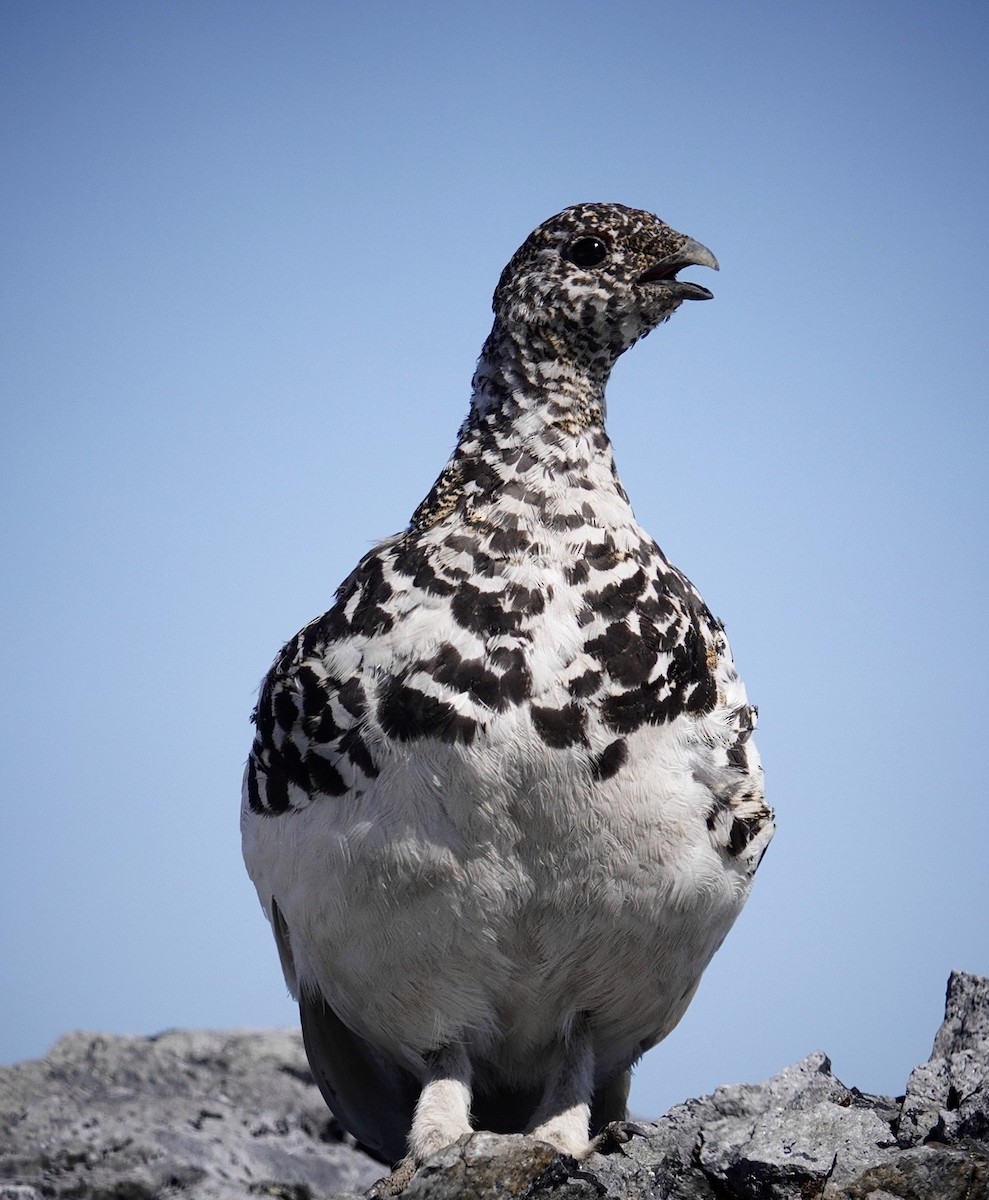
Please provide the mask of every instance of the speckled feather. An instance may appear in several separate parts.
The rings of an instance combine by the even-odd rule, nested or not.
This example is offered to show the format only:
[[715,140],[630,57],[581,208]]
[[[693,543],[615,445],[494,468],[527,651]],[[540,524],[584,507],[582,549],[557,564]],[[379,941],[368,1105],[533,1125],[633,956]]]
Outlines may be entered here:
[[[329,1102],[360,1138],[393,1159],[410,1125],[415,1159],[460,1130],[449,1081],[466,1075],[466,1103],[493,1128],[528,1130],[580,1153],[591,1127],[622,1113],[612,1093],[636,1058],[679,1020],[707,964],[741,907],[774,828],[751,735],[756,717],[736,673],[722,625],[634,518],[605,433],[605,382],[617,357],[687,300],[711,294],[675,277],[689,263],[717,266],[709,251],[647,213],[610,203],[571,207],[539,227],[511,258],[494,293],[495,322],[474,374],[472,405],[451,459],[405,529],[367,554],[338,591],[334,606],[286,644],[264,682],[254,717],[257,730],[246,773],[242,822],[245,860],[276,934],[288,983],[301,1002],[311,1059]],[[577,1118],[561,1116],[584,1075],[590,1089]],[[456,1070],[435,1070],[456,1047]]]

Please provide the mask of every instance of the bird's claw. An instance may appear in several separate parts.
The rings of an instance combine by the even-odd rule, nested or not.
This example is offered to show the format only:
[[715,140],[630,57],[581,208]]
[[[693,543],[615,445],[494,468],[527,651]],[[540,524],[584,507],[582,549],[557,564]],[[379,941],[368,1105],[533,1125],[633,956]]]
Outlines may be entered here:
[[650,1133],[644,1126],[632,1121],[623,1120],[611,1122],[602,1129],[591,1142],[592,1153],[610,1154],[615,1152],[632,1140],[636,1136],[647,1137]]
[[411,1157],[406,1157],[399,1162],[389,1175],[376,1182],[365,1194],[366,1200],[382,1200],[399,1195],[409,1183],[417,1171],[419,1164]]

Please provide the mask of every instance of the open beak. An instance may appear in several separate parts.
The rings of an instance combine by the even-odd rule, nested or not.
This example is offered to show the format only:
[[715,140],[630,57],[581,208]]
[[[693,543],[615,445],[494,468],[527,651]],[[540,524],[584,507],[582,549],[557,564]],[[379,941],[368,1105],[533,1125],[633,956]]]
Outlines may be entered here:
[[719,270],[719,265],[715,256],[709,249],[691,238],[686,238],[683,244],[675,254],[666,257],[647,269],[637,280],[639,285],[658,283],[664,284],[666,291],[678,300],[705,300],[713,298],[713,293],[701,285],[677,279],[677,272],[688,266],[699,265]]

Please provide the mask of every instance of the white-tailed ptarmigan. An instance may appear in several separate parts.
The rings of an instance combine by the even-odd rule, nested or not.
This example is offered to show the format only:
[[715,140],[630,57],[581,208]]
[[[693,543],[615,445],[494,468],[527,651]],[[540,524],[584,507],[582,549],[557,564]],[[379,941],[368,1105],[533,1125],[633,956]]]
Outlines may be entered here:
[[688,300],[710,299],[707,288],[676,278],[687,265],[718,266],[712,252],[644,211],[598,202],[570,207],[537,228],[513,256],[494,291],[494,324],[476,368],[471,406],[452,456],[405,530],[370,551],[342,584],[332,607],[285,645],[262,685],[242,798],[244,860],[272,925],[288,987],[298,999],[309,1062],[328,1104],[344,1126],[383,1159],[412,1166],[473,1129],[528,1133],[578,1157],[590,1152],[592,1135],[625,1116],[630,1066],[678,1023],[706,966],[738,915],[774,828],[752,734],[755,719],[719,621],[633,516],[605,430],[605,386],[616,359]]

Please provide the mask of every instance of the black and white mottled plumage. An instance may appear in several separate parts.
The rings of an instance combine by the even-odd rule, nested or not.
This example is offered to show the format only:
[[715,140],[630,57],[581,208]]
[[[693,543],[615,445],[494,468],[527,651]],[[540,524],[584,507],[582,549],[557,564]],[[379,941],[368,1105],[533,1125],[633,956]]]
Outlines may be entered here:
[[241,820],[245,861],[275,933],[286,979],[300,1006],[309,1058],[327,1101],[347,1128],[385,1159],[416,1162],[472,1128],[528,1132],[579,1156],[605,1123],[624,1117],[630,1066],[675,1026],[743,903],[774,828],[751,735],[756,717],[734,667],[721,623],[636,521],[617,474],[605,428],[605,385],[616,358],[689,299],[710,299],[707,289],[676,277],[686,265],[718,266],[710,251],[647,213],[612,203],[571,206],[536,229],[510,260],[494,293],[495,322],[476,369],[472,405],[453,455],[406,529],[369,552],[339,589],[334,606],[286,644],[261,687]]

